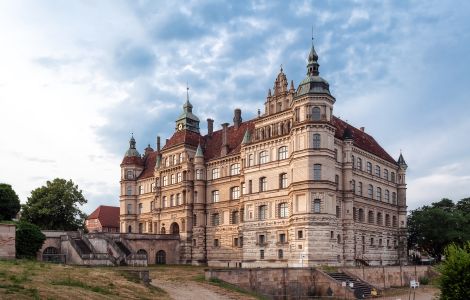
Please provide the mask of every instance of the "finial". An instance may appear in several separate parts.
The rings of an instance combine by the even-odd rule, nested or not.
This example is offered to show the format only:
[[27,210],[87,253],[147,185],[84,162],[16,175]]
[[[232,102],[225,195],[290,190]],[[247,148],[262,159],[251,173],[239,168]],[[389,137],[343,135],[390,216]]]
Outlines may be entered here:
[[280,71],[282,74],[283,70],[283,67],[281,63],[280,67]]
[[312,42],[312,47],[313,45],[314,40],[313,29],[313,24],[312,27],[312,32],[311,36]]
[[187,91],[187,100],[189,103],[189,86],[187,81],[187,89],[186,87]]

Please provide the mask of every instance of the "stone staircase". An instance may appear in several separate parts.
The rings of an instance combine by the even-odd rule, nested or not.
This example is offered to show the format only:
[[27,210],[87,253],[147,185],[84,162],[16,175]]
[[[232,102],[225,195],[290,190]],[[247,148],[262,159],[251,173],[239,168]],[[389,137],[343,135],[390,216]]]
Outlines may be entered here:
[[126,256],[128,256],[133,253],[120,241],[118,240],[116,241],[115,242],[115,243],[118,247],[125,255]]
[[366,283],[356,278],[342,272],[333,272],[331,273],[327,273],[328,275],[337,281],[341,283],[346,281],[347,286],[350,287],[350,283],[353,283],[353,286],[351,288],[354,292],[354,294],[357,299],[361,299],[370,298],[371,294],[371,291],[373,287]]
[[83,255],[89,255],[93,253],[93,252],[87,244],[80,238],[75,238],[73,239],[76,245],[80,250],[80,252],[79,253]]

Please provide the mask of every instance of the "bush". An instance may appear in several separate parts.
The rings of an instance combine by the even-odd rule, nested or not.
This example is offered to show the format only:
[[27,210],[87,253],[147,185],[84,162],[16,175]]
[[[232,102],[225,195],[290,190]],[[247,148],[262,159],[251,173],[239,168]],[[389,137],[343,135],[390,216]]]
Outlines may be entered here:
[[470,289],[468,288],[470,285],[470,242],[467,242],[464,247],[460,247],[454,244],[449,245],[445,250],[445,260],[439,269],[441,273],[441,277],[439,283],[441,290],[441,299],[445,300],[462,299],[470,299]]
[[37,253],[42,246],[46,238],[45,236],[41,231],[39,227],[33,224],[26,222],[22,221],[17,224],[16,233],[16,254],[18,258],[35,258]]
[[430,281],[430,279],[426,276],[422,276],[424,277],[420,277],[419,280],[420,284],[423,285],[428,285]]

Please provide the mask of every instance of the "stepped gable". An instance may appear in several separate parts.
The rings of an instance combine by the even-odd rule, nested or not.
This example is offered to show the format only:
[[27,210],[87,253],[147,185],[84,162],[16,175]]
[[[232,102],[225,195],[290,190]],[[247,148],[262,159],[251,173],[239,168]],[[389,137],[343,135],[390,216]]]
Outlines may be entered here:
[[154,176],[154,167],[155,169],[157,155],[159,154],[159,153],[155,151],[150,153],[144,158],[144,169],[137,179],[144,179],[149,178]]
[[95,219],[99,220],[102,227],[114,227],[119,228],[119,222],[120,208],[118,207],[101,205],[93,212],[88,216],[87,220]]
[[[241,123],[237,130],[233,125],[227,128],[227,138],[229,149],[228,155],[233,155],[239,153],[241,148],[241,144],[246,130],[252,131],[254,128],[254,120],[250,120]],[[211,136],[208,135],[204,136],[204,142],[205,142],[203,146],[204,150],[204,156],[206,160],[216,159],[221,157],[222,139],[223,129],[219,129],[221,130],[214,131]]]
[[331,122],[336,128],[335,137],[339,139],[343,140],[344,129],[348,128],[352,131],[353,139],[353,145],[359,148],[377,156],[395,165],[397,164],[395,160],[383,149],[373,137],[362,131],[354,127],[342,120],[334,116],[333,115]]

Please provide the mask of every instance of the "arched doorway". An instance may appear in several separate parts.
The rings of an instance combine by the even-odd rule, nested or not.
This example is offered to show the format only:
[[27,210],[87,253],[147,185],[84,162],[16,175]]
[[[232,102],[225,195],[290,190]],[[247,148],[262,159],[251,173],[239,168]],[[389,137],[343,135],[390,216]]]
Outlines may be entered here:
[[156,254],[156,264],[166,264],[166,254],[164,250],[159,250]]
[[143,249],[139,249],[136,254],[139,255],[145,256],[145,258],[147,261],[148,263],[148,256],[147,251]]
[[132,227],[130,224],[128,227],[128,231],[126,232],[131,233],[132,233]]
[[178,223],[175,222],[171,224],[170,229],[170,233],[175,235],[179,235],[179,227]]
[[161,234],[166,234],[166,230],[165,227],[162,227],[161,230]]
[[58,257],[59,252],[58,248],[54,247],[47,247],[43,252],[42,256],[42,260],[45,261],[55,261],[60,260],[59,255]]

